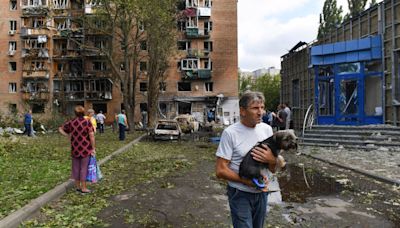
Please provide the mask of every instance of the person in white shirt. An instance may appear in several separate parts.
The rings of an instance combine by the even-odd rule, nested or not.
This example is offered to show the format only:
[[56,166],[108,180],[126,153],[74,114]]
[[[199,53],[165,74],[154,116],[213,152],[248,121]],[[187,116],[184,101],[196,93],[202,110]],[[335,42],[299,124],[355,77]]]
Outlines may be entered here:
[[[239,171],[239,167],[244,157],[253,147],[258,142],[266,139],[273,134],[272,128],[268,125],[262,122],[262,117],[264,113],[264,103],[265,99],[262,93],[256,92],[247,92],[241,98],[239,102],[240,112],[240,121],[231,125],[224,130],[222,134],[219,146],[216,153],[217,158],[216,165],[216,175],[217,177],[228,181],[227,193],[231,212],[232,222],[234,227],[263,227],[266,213],[268,192],[268,186],[262,190],[255,187],[251,180],[242,178],[238,175]],[[275,170],[276,160],[271,151],[267,146],[263,145],[262,147],[256,147],[251,152],[255,160],[265,163],[268,163],[271,170]]]
[[96,117],[96,119],[99,125],[99,129],[100,133],[104,133],[104,124],[106,117],[101,110],[100,110]]

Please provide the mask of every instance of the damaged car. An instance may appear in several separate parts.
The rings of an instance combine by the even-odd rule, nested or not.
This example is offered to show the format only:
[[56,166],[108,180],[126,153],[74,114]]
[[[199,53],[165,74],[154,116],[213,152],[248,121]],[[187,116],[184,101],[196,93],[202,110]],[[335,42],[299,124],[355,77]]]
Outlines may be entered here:
[[179,140],[181,137],[182,132],[180,127],[177,121],[175,120],[159,120],[156,124],[154,129],[152,133],[152,136],[154,140]]

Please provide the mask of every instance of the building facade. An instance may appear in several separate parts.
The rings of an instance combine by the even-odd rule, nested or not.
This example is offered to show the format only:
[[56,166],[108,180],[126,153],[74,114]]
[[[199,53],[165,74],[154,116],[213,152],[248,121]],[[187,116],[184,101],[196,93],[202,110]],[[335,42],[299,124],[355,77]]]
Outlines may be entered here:
[[316,124],[354,125],[383,124],[400,125],[400,118],[399,103],[400,97],[400,81],[398,52],[399,46],[399,22],[395,19],[400,16],[400,1],[386,0],[362,12],[358,17],[354,17],[344,22],[334,30],[316,42],[307,44],[303,42],[282,57],[282,102],[287,101],[292,106],[298,129],[302,126],[306,110],[313,104]]
[[[3,32],[0,36],[1,49],[0,54],[1,67],[0,97],[0,111],[5,114],[22,113],[31,107],[35,115],[50,118],[53,112],[71,114],[75,105],[79,105],[105,112],[110,121],[123,106],[119,82],[115,81],[107,59],[102,55],[86,47],[94,47],[100,49],[107,48],[112,37],[85,26],[85,19],[95,12],[96,6],[95,1],[65,0],[1,0],[0,23]],[[219,120],[226,122],[238,115],[237,32],[237,1],[231,0],[212,1],[208,0],[182,0],[180,6],[184,16],[177,23],[179,34],[177,38],[177,54],[170,57],[170,65],[163,84],[160,89],[159,109],[161,118],[172,118],[179,114],[191,113],[203,122],[208,111],[213,111]],[[146,62],[139,62],[135,114],[147,109],[147,87],[148,79]],[[134,122],[141,121],[141,115],[136,115]],[[142,53],[146,53],[145,42]]]

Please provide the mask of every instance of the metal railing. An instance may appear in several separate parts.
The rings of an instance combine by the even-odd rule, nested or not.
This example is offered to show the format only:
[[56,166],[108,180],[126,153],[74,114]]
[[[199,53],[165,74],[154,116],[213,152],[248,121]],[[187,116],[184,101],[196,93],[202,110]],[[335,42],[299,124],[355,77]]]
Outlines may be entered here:
[[314,114],[313,105],[312,103],[308,108],[305,115],[303,123],[302,133],[302,137],[304,137],[305,132],[306,128],[307,128],[311,129],[314,123],[314,118],[315,118]]

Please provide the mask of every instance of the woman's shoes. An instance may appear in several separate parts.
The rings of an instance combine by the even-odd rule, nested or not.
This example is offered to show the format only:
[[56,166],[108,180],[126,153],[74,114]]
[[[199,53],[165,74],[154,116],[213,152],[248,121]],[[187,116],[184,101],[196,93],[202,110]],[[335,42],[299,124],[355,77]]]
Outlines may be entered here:
[[79,191],[83,194],[88,194],[92,193],[92,191],[88,189],[82,189]]

